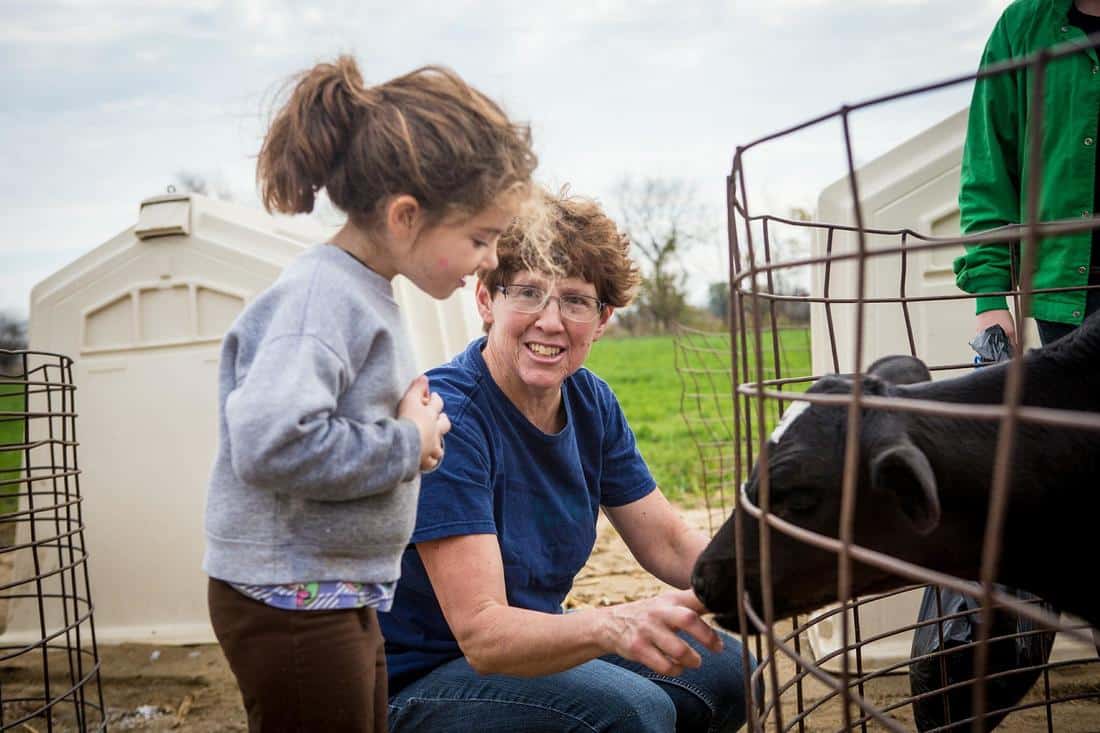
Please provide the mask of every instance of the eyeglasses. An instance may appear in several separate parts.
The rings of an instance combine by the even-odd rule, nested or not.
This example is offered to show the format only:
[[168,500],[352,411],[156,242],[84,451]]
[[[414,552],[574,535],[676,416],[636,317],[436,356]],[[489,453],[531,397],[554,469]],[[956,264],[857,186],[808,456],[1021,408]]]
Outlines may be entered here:
[[551,300],[557,300],[561,317],[575,322],[588,323],[598,318],[605,304],[596,298],[580,294],[568,294],[553,296],[539,287],[527,285],[497,286],[497,290],[503,293],[517,312],[528,314],[540,313]]

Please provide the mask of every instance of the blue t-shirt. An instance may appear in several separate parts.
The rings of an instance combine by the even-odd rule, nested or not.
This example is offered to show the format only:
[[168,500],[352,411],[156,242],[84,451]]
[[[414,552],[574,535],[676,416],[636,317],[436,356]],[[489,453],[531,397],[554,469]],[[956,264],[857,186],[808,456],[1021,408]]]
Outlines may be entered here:
[[[613,393],[606,383],[583,367],[565,380],[561,388],[567,425],[557,434],[546,434],[531,423],[504,394],[491,377],[481,352],[486,339],[480,338],[449,363],[428,372],[432,390],[441,395],[453,427],[446,437],[446,455],[439,469],[423,476],[413,543],[460,535],[495,534],[500,544],[508,602],[511,606],[550,613],[562,613],[561,605],[594,546],[599,506],[623,506],[650,494],[656,484],[637,448],[635,438]],[[462,653],[447,624],[415,547],[411,543],[403,554],[400,580],[390,613],[379,614],[385,641],[391,694]]]

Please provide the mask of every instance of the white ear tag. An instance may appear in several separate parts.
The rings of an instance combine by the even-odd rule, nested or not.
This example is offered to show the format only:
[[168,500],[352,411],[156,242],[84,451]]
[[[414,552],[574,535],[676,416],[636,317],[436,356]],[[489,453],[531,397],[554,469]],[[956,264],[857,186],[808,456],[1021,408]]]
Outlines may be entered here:
[[783,435],[793,423],[804,411],[810,407],[810,403],[803,400],[798,400],[793,402],[784,413],[769,439],[773,443],[777,444]]

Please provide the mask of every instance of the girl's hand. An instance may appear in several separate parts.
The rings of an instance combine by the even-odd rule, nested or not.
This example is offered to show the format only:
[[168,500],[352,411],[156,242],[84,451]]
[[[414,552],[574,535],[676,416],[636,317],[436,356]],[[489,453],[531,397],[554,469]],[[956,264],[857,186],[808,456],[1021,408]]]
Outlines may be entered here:
[[412,383],[399,403],[397,413],[398,418],[410,419],[417,427],[421,438],[420,469],[425,472],[437,468],[443,457],[443,435],[450,430],[450,420],[444,412],[442,399],[437,393],[429,392],[429,383],[426,376],[420,375]]
[[716,631],[704,622],[700,615],[706,610],[691,590],[676,590],[652,598],[605,608],[605,618],[600,633],[603,646],[610,652],[645,665],[658,674],[677,676],[687,668],[698,668],[701,664],[701,656],[676,633],[680,631],[685,632],[713,651],[721,651],[723,644]]

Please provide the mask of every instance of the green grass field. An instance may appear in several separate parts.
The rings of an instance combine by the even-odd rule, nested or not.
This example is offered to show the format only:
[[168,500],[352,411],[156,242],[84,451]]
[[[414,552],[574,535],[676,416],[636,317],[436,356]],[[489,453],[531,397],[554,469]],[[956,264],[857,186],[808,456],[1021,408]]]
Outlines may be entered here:
[[[18,478],[23,455],[21,451],[5,450],[5,446],[22,443],[24,439],[24,419],[4,419],[0,418],[0,481]],[[13,390],[0,385],[0,413],[25,411],[23,394],[10,394]],[[0,487],[0,515],[17,511],[19,498],[6,495],[17,493],[19,489],[18,483]]]
[[[722,334],[705,336],[694,334],[677,338],[670,336],[604,339],[595,344],[585,365],[608,382],[615,392],[637,438],[640,450],[659,484],[668,496],[682,499],[699,493],[701,458],[684,413],[694,418],[697,427],[700,417],[724,421],[722,428],[729,430],[730,401],[728,337]],[[808,329],[782,331],[780,358],[784,376],[802,376],[811,373]],[[769,350],[764,359],[766,372],[771,369],[773,358]],[[690,397],[681,405],[686,381]],[[787,388],[796,391],[806,388],[802,385]]]

